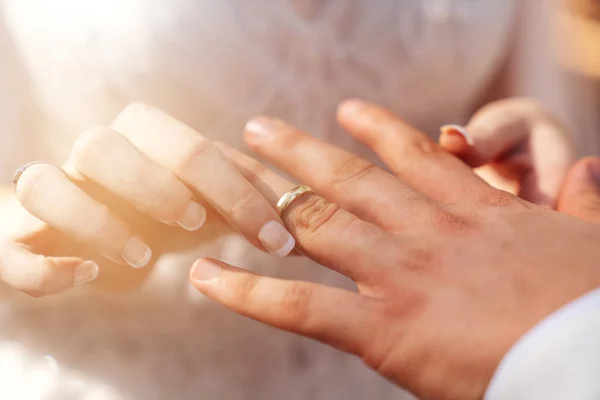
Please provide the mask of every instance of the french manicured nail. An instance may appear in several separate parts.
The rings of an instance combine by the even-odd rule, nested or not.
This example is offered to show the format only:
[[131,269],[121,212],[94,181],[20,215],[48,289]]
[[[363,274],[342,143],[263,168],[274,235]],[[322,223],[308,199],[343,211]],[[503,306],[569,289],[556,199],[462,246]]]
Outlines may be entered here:
[[121,253],[121,258],[134,268],[141,268],[146,266],[149,262],[152,256],[152,252],[149,246],[145,242],[138,238],[133,235],[127,242]]
[[75,267],[74,274],[74,278],[73,282],[74,286],[81,285],[93,281],[98,276],[99,272],[99,267],[95,262],[91,261],[87,261]]
[[247,138],[251,140],[261,141],[270,138],[277,129],[280,128],[281,124],[280,122],[274,119],[268,117],[264,117],[256,117],[250,120],[246,125],[245,130]]
[[600,160],[595,159],[588,163],[588,172],[593,181],[595,182],[597,186],[600,186]]
[[270,221],[262,227],[258,236],[260,241],[267,250],[272,254],[278,257],[285,257],[295,248],[295,240],[285,227],[276,221]]
[[468,145],[473,146],[474,144],[474,139],[466,129],[466,128],[460,125],[445,125],[440,128],[441,133],[444,134],[457,134],[463,137],[466,141]]
[[210,260],[206,259],[199,259],[193,264],[191,275],[194,280],[201,281],[209,281],[219,276],[222,270],[222,268],[216,263]]
[[179,226],[188,231],[195,231],[201,228],[204,224],[206,220],[206,210],[203,206],[196,202],[192,200],[178,222],[177,223]]

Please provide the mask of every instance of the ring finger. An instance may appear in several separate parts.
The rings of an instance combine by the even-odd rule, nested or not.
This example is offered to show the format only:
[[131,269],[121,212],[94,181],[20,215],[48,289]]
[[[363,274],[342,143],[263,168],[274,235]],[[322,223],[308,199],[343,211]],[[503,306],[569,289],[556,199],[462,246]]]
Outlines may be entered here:
[[[394,231],[409,223],[415,217],[421,218],[425,214],[417,211],[434,208],[432,202],[425,196],[409,187],[394,176],[359,157],[315,138],[279,120],[266,117],[258,117],[251,120],[246,127],[245,138],[252,149],[263,156],[278,167],[289,173],[299,180],[313,187],[326,198],[362,218],[390,231]],[[403,203],[408,207],[396,207]]]
[[[402,245],[401,241],[395,236],[359,218],[334,204],[315,194],[305,194],[290,204],[283,214],[284,221],[297,240],[299,250],[316,261],[361,283],[369,284],[378,280],[390,267],[393,262],[391,257],[386,258],[386,254],[392,249]],[[274,207],[279,198],[296,186],[255,160],[234,149],[222,144],[218,145],[243,174],[265,197]],[[372,253],[380,255],[377,261],[365,254],[364,248],[372,249]]]

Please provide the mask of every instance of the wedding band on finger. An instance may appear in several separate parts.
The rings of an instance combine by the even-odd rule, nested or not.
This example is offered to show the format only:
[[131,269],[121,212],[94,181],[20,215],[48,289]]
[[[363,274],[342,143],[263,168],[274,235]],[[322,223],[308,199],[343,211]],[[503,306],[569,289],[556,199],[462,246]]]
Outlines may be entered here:
[[13,185],[16,185],[21,177],[25,171],[27,169],[32,166],[39,164],[49,164],[48,162],[42,161],[33,161],[35,162],[30,162],[23,165],[15,170],[12,181]]
[[298,198],[306,194],[310,193],[314,194],[313,189],[308,186],[304,185],[299,185],[301,186],[297,186],[284,194],[280,197],[276,205],[276,210],[281,218],[285,211],[292,203],[294,201]]

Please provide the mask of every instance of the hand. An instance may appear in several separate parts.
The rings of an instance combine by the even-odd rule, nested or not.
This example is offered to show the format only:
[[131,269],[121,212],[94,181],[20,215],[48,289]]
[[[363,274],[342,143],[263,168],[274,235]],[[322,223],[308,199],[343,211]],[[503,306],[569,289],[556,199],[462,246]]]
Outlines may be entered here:
[[[353,101],[340,106],[339,121],[350,133],[374,150],[396,176],[392,175],[355,156],[305,134],[279,121],[262,117],[249,122],[245,138],[252,149],[305,184],[312,186],[318,195],[303,195],[285,211],[283,219],[297,240],[297,251],[356,281],[358,293],[312,283],[279,280],[257,275],[215,260],[201,259],[192,266],[190,278],[199,291],[239,313],[276,327],[310,337],[357,355],[381,374],[425,399],[480,399],[503,356],[525,332],[556,309],[600,285],[600,271],[598,267],[600,227],[528,202],[488,186],[466,165],[443,150],[423,134],[375,106]],[[230,148],[226,152],[247,178],[272,204],[295,185],[248,157]]]
[[575,159],[575,153],[569,137],[564,128],[538,103],[529,99],[516,98],[491,103],[476,113],[466,127],[452,126],[443,127],[440,139],[440,145],[449,152],[461,158],[473,168],[479,167],[476,172],[494,187],[508,191],[536,204],[555,207],[559,191],[568,171]]
[[56,293],[95,278],[100,263],[100,282],[109,287],[129,287],[140,283],[149,272],[128,268],[126,264],[138,268],[150,265],[166,251],[183,251],[234,230],[244,235],[252,244],[283,257],[294,248],[294,240],[283,226],[280,218],[263,196],[250,184],[212,143],[193,130],[157,110],[141,105],[127,107],[110,128],[96,128],[82,134],[75,144],[69,162],[62,170],[47,164],[37,164],[26,168],[16,184],[17,198],[25,209],[34,216],[7,240],[0,254],[2,280],[18,289],[37,296]]

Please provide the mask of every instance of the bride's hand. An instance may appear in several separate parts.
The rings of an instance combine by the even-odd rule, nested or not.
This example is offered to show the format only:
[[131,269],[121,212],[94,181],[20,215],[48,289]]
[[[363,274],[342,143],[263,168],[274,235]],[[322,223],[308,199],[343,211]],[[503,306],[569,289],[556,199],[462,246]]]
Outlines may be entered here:
[[100,282],[109,287],[127,287],[140,283],[148,273],[149,266],[164,253],[189,249],[224,233],[238,231],[256,246],[283,257],[293,248],[293,239],[283,226],[278,215],[255,187],[251,185],[212,143],[190,128],[155,109],[137,104],[123,111],[111,127],[96,128],[83,133],[75,143],[68,163],[61,169],[48,164],[36,164],[24,169],[16,184],[17,199],[32,216],[3,244],[0,256],[0,276],[4,282],[33,295],[51,294],[94,279],[100,266]]
[[462,159],[473,168],[477,168],[477,173],[492,186],[508,191],[536,204],[554,207],[561,187],[569,169],[575,160],[575,152],[569,136],[563,126],[539,103],[531,99],[513,98],[488,104],[477,112],[465,127],[451,125],[442,128],[440,144],[443,148]]
[[[317,195],[307,194],[295,200],[284,213],[284,221],[297,239],[298,251],[357,282],[358,293],[313,283],[280,280],[258,275],[214,260],[200,259],[191,269],[191,280],[202,293],[242,314],[274,326],[304,335],[357,355],[375,370],[424,399],[480,399],[504,355],[525,332],[558,308],[599,286],[600,227],[528,202],[489,186],[461,161],[446,152],[421,133],[375,106],[351,101],[340,108],[340,120],[350,133],[373,149],[396,176],[386,172],[364,160],[303,133],[280,121],[261,117],[249,123],[245,137],[253,150],[316,191]],[[295,186],[258,162],[234,150],[225,151],[246,177],[272,203]]]

